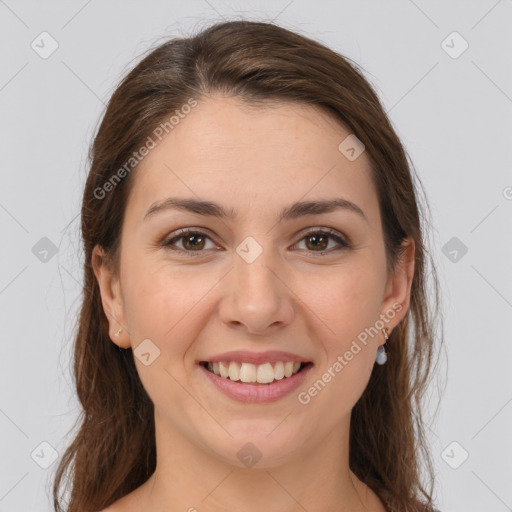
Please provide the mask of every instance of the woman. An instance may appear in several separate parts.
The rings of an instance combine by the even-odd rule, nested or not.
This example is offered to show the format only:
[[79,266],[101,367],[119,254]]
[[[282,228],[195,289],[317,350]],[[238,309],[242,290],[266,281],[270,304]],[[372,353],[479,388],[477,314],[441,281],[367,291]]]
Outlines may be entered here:
[[[61,460],[54,483],[54,508],[71,512],[117,512],[174,510],[315,511],[433,511],[433,475],[421,417],[421,400],[433,368],[434,326],[425,284],[427,255],[417,197],[406,154],[374,91],[354,65],[321,44],[270,23],[237,21],[217,24],[188,39],[174,39],[155,49],[126,76],[111,98],[91,151],[91,167],[83,197],[82,226],[85,254],[83,303],[75,346],[74,372],[83,412],[78,433]],[[60,494],[66,474],[72,485],[65,509]],[[419,479],[423,462],[430,477],[430,489]],[[437,278],[432,272],[437,307]]]

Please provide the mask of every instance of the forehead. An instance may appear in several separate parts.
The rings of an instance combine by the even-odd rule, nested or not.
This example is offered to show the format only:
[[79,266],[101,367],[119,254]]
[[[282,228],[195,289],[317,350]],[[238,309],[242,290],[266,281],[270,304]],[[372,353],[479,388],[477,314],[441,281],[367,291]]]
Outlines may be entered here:
[[337,148],[351,132],[339,122],[319,109],[312,106],[298,103],[268,103],[261,107],[250,106],[236,98],[215,96],[200,99],[196,107],[183,117],[140,163],[134,177],[135,181],[129,200],[131,212],[136,212],[140,219],[152,203],[168,196],[192,197],[213,200],[242,215],[257,206],[260,214],[281,211],[282,207],[299,200],[342,197],[358,204],[369,218],[378,216],[376,195],[370,175],[369,161],[364,153],[355,160],[350,162]]

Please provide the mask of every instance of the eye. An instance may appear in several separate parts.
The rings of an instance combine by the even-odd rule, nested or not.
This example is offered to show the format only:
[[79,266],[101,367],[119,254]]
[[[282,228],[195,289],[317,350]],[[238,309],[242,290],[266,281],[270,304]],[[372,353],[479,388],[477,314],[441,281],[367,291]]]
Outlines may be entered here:
[[[166,241],[163,242],[162,245],[171,249],[190,254],[187,255],[194,256],[194,252],[200,253],[205,248],[206,240],[212,240],[204,232],[186,229],[184,229],[179,231],[176,235]],[[173,247],[178,240],[182,245],[182,247]]]
[[[195,256],[205,252],[204,249],[213,249],[217,250],[217,248],[208,235],[202,231],[189,229],[181,229],[173,237],[161,243],[166,248],[186,254],[188,256]],[[320,256],[342,249],[350,248],[351,244],[342,237],[338,232],[330,229],[316,229],[307,233],[299,242],[305,241],[306,251],[316,253]],[[329,241],[335,241],[338,247],[328,249]],[[208,241],[212,242],[213,247],[206,247]],[[181,244],[181,247],[176,247],[177,243]]]
[[[309,232],[301,239],[299,243],[305,240],[306,249],[310,252],[318,253],[319,257],[328,253],[345,248],[349,248],[351,247],[350,243],[342,238],[336,231],[329,229],[324,229],[322,230],[314,230]],[[332,249],[332,246],[328,251],[327,249],[330,240],[334,240],[339,247]],[[312,251],[308,249],[313,248]]]

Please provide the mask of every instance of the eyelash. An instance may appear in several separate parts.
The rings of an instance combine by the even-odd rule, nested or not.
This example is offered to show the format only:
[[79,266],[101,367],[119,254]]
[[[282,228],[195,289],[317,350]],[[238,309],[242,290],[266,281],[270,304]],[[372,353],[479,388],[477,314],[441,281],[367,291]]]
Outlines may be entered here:
[[[173,251],[178,251],[183,253],[190,257],[202,256],[205,250],[201,250],[193,251],[172,247],[173,244],[189,235],[200,235],[207,239],[214,241],[206,233],[193,229],[185,228],[177,232],[170,238],[163,241],[161,245]],[[345,249],[349,249],[352,247],[350,243],[339,235],[336,231],[327,228],[310,231],[303,235],[299,242],[312,235],[326,235],[331,239],[337,242],[341,247],[333,249],[319,251],[305,250],[317,256],[321,257],[334,252]]]

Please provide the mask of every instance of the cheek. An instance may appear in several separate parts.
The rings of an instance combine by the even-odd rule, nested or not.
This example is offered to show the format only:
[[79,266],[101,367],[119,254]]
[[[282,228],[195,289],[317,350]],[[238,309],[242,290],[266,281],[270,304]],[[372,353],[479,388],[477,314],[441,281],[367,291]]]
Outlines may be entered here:
[[175,331],[185,324],[190,314],[206,292],[204,280],[194,278],[194,272],[185,272],[162,263],[152,264],[148,258],[145,262],[142,257],[135,261],[127,261],[123,283],[123,290],[126,320],[131,328],[131,332],[147,337],[153,337],[161,342],[168,338]]
[[323,357],[318,372],[322,381],[330,390],[324,394],[324,400],[335,401],[340,400],[344,406],[353,406],[366,387],[374,365],[376,344],[380,339],[380,331],[374,327],[380,313],[379,293],[380,287],[380,277],[370,264],[363,266],[356,266],[334,273],[324,287],[322,293],[320,289],[314,294],[310,295],[309,307],[322,319],[323,335],[319,341],[322,345]]
[[[152,264],[148,257],[145,261],[142,257],[125,262],[123,284],[124,305],[127,325],[129,331],[137,369],[141,382],[158,410],[165,409],[165,403],[182,404],[187,397],[179,383],[184,382],[184,362],[189,350],[200,331],[201,325],[198,317],[204,309],[201,299],[213,285],[207,279],[195,277],[193,270],[182,271],[160,262]],[[152,361],[149,365],[144,364],[143,359],[139,359],[137,348],[142,341],[149,339],[153,343],[148,345]]]
[[328,329],[331,348],[342,349],[353,338],[355,339],[361,332],[375,324],[380,312],[379,293],[380,287],[380,276],[369,263],[365,266],[355,266],[335,272],[330,276],[324,287],[312,296],[312,308],[319,313],[319,317],[323,319]]

